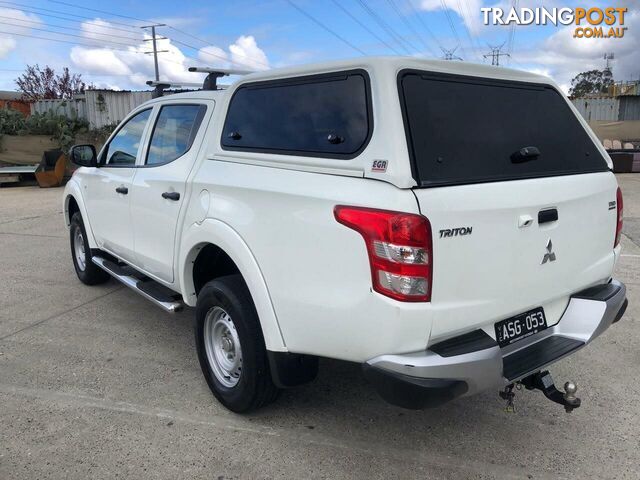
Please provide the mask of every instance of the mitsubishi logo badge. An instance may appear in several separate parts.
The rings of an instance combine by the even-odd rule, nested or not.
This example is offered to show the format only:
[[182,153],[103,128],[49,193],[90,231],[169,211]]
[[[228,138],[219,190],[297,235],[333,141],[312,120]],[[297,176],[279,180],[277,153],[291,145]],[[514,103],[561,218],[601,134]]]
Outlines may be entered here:
[[545,253],[543,258],[541,264],[544,264],[548,262],[552,262],[556,260],[556,256],[554,252],[553,251],[553,247],[551,239],[549,238],[547,243],[546,246],[547,253]]

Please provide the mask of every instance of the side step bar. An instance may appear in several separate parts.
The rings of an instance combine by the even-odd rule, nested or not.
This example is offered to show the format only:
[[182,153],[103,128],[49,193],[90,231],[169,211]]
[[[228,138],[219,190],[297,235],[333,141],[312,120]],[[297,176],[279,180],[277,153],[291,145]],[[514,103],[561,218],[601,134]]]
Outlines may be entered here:
[[180,311],[185,306],[180,299],[180,295],[172,291],[152,280],[139,278],[134,274],[135,270],[130,267],[120,265],[110,260],[97,256],[93,256],[91,261],[104,270],[117,280],[169,313],[174,313]]

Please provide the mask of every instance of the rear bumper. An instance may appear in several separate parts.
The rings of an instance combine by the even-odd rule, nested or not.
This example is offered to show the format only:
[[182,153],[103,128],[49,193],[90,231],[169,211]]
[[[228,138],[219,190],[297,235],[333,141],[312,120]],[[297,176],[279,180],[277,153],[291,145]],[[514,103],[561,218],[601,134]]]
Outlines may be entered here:
[[518,380],[580,349],[597,337],[613,323],[620,319],[626,308],[626,287],[620,282],[614,280],[609,283],[590,288],[572,296],[562,317],[556,325],[507,347],[500,348],[492,338],[480,331],[459,337],[460,341],[448,342],[447,347],[437,348],[432,346],[426,351],[402,355],[382,355],[367,361],[363,367],[365,377],[373,384],[383,398],[393,404],[413,409],[435,407],[463,395],[470,395],[491,388],[499,388]]

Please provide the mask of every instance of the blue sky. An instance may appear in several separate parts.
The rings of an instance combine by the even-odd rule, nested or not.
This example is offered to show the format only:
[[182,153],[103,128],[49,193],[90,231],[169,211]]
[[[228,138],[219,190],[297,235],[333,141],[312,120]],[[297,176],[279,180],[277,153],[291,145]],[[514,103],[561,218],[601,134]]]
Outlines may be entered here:
[[[157,31],[168,38],[160,42],[160,48],[169,51],[160,55],[160,69],[163,79],[186,82],[198,79],[186,71],[187,66],[208,64],[228,67],[260,69],[368,54],[409,54],[428,58],[443,57],[442,49],[452,49],[466,61],[483,62],[490,45],[504,45],[503,50],[512,56],[500,59],[507,66],[550,75],[566,89],[575,74],[586,69],[603,67],[603,52],[615,52],[614,77],[625,80],[640,76],[640,0],[615,4],[595,1],[581,6],[627,6],[627,32],[624,39],[574,39],[571,34],[573,27],[516,26],[513,30],[506,26],[482,26],[480,7],[486,6],[510,7],[514,1],[450,0],[282,0],[188,1],[178,8],[178,2],[162,0],[152,2],[123,0],[104,2],[82,2],[78,0],[0,1],[0,89],[14,89],[13,80],[27,64],[49,65],[57,69],[67,66],[83,75],[83,79],[100,87],[141,89],[153,74],[152,57],[143,53],[150,45],[139,26],[150,22],[167,23]],[[544,7],[571,7],[578,3],[546,0]],[[543,2],[519,0],[519,7],[541,7]]]

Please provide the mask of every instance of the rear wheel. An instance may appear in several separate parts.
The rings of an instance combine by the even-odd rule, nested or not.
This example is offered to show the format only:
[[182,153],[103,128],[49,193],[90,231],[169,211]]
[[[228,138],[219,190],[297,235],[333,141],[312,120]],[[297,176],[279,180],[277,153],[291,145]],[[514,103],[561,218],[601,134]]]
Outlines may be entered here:
[[201,367],[206,380],[215,397],[227,408],[238,413],[254,410],[274,401],[278,393],[270,374],[264,341],[257,313],[245,282],[239,274],[219,278],[207,283],[199,293],[196,308],[196,325],[195,330],[197,351]]
[[91,251],[88,243],[87,236],[80,212],[77,212],[73,214],[70,224],[70,242],[72,258],[77,276],[84,283],[88,285],[94,285],[104,283],[110,278],[110,275],[93,263],[91,259]]

